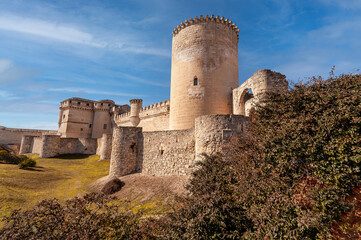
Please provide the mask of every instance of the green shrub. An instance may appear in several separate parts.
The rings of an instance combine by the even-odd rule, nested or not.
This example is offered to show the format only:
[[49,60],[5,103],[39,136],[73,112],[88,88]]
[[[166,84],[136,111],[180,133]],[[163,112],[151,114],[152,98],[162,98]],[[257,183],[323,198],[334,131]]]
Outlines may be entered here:
[[[25,159],[20,163],[18,164],[20,169],[26,169],[31,168],[36,166],[36,161],[32,159],[30,159],[25,156],[25,158],[23,157],[19,158],[21,159]],[[23,154],[22,156],[24,156]]]
[[187,187],[189,191],[189,197],[181,198],[175,208],[174,212],[167,215],[164,223],[159,224],[160,228],[153,231],[158,233],[158,239],[239,239],[245,231],[253,225],[252,221],[245,216],[243,202],[238,200],[237,190],[239,183],[239,177],[232,162],[226,160],[218,155],[213,156],[205,156],[203,161],[198,163],[198,168],[193,174],[190,183]]
[[92,193],[86,195],[82,198],[73,198],[62,204],[56,199],[42,201],[33,209],[24,211],[20,210],[16,210],[8,217],[4,218],[4,226],[0,231],[0,238],[3,239],[141,239],[138,233],[141,213],[133,214],[130,209],[128,203],[121,201],[114,201],[117,199],[99,194]]
[[206,159],[194,173],[189,187],[190,195],[180,200],[176,206],[174,212],[160,219],[150,219],[148,235],[160,239],[332,239],[332,226],[342,214],[350,210],[350,205],[346,200],[354,188],[361,185],[361,75],[350,75],[329,78],[328,80],[314,79],[305,84],[295,85],[293,90],[284,94],[269,94],[263,103],[258,105],[253,114],[250,139],[235,143],[231,157],[211,156]]
[[19,164],[22,160],[22,159],[6,151],[1,151],[0,154],[0,163],[9,164]]

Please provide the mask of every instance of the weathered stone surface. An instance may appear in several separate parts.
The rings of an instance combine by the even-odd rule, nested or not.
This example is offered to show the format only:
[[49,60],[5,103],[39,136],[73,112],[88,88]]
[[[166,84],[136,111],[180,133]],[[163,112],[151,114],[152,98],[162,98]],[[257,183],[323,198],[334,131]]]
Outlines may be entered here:
[[138,164],[138,171],[148,174],[161,176],[162,175],[189,175],[194,165],[194,149],[195,145],[194,138],[194,128],[188,130],[168,131],[147,132],[143,132],[142,147],[139,152],[140,157],[140,161]]
[[21,144],[20,148],[19,153],[20,154],[30,153],[32,150],[32,145],[34,136],[29,136],[25,135],[23,136],[22,137]]
[[26,135],[31,136],[40,136],[43,134],[57,134],[57,131],[45,130],[22,129],[13,128],[0,127],[0,144],[8,145],[7,144],[21,145],[22,137],[22,136]]
[[101,140],[101,144],[99,153],[100,157],[100,160],[110,159],[111,158],[112,144],[112,134],[103,134],[103,136]]
[[132,173],[136,171],[137,167],[137,160],[138,154],[137,154],[139,146],[139,141],[141,130],[141,128],[133,127],[114,127],[113,132],[113,140],[111,156],[110,167],[109,175],[113,177],[117,177]]
[[79,153],[84,154],[95,154],[96,151],[97,139],[85,138],[62,138],[58,135],[45,135],[41,136],[23,136],[22,142],[20,150],[20,154],[29,153],[39,154],[39,157],[52,157],[56,156],[60,154],[75,154]]
[[42,143],[41,150],[39,156],[41,158],[55,157],[56,156],[59,154],[60,140],[60,136],[56,135],[43,135],[42,138]]
[[248,116],[250,109],[254,107],[255,104],[261,100],[263,95],[268,92],[273,92],[280,93],[288,91],[288,83],[285,76],[280,73],[276,72],[267,69],[263,69],[254,73],[254,75],[237,88],[233,90],[233,114],[239,114],[243,115]]
[[197,21],[176,31],[173,38],[172,47],[171,91],[170,112],[169,129],[174,130],[188,129],[193,127],[195,118],[200,116],[214,114],[232,114],[232,90],[238,86],[238,36],[236,31],[223,22],[211,21]]
[[[142,128],[144,132],[151,131],[160,131],[169,129],[169,118],[170,100],[144,107],[139,110],[139,122],[137,126]],[[131,121],[131,111],[126,113],[114,115],[114,122],[119,126],[133,126],[133,123]],[[139,103],[138,106],[139,108]]]
[[70,98],[61,102],[59,117],[59,122],[58,120],[59,127],[58,131],[63,138],[101,138],[103,133],[112,133],[112,116],[114,113],[118,114],[128,112],[131,108],[127,105],[115,105],[114,101],[110,100],[106,100],[94,101],[86,99],[76,98]]
[[249,118],[245,116],[239,115],[209,115],[196,118],[195,123],[195,152],[196,160],[202,160],[202,154],[206,154],[210,155],[218,152],[222,152],[222,145],[226,142],[233,137],[243,138],[247,136],[247,128],[249,124]]
[[142,99],[130,99],[130,105],[117,105],[111,100],[95,101],[77,98],[71,98],[61,102],[58,133],[62,136],[24,136],[21,152],[38,152],[42,156],[52,156],[65,153],[97,153],[101,159],[111,159],[110,168],[110,176],[116,177],[136,172],[140,172],[153,175],[189,175],[194,168],[195,161],[202,160],[202,154],[212,154],[223,151],[224,143],[233,138],[244,138],[248,136],[249,112],[262,98],[268,92],[283,92],[288,90],[288,83],[282,74],[265,69],[258,71],[242,85],[238,87],[238,28],[228,19],[207,15],[188,20],[175,28],[173,32],[171,82],[171,99],[142,108]]

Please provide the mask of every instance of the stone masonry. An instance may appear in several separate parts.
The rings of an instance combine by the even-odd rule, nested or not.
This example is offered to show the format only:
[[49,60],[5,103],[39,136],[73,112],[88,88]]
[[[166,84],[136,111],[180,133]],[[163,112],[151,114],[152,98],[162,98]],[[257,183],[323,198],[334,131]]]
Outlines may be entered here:
[[186,20],[174,29],[172,44],[171,83],[170,100],[143,107],[143,99],[130,99],[130,105],[117,105],[111,100],[94,101],[80,98],[71,98],[63,101],[60,106],[58,135],[41,134],[29,136],[24,134],[21,146],[21,153],[31,152],[38,153],[42,157],[52,157],[59,154],[74,153],[98,154],[102,160],[111,158],[109,175],[117,177],[136,172],[154,175],[189,175],[194,169],[196,161],[202,161],[204,153],[210,155],[223,151],[223,145],[233,138],[243,139],[250,135],[247,130],[250,123],[249,114],[268,92],[284,93],[289,89],[285,75],[266,69],[259,70],[239,87],[238,70],[238,51],[239,29],[232,21],[218,16],[201,16]]

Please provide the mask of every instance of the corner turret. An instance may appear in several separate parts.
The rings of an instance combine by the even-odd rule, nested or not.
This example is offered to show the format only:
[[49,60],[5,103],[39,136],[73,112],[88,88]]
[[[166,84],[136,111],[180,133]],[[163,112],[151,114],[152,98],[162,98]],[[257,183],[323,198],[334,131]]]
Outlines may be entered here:
[[130,115],[130,121],[132,125],[132,126],[136,127],[139,124],[140,120],[139,115],[140,111],[142,108],[142,99],[131,99],[130,102],[131,106]]

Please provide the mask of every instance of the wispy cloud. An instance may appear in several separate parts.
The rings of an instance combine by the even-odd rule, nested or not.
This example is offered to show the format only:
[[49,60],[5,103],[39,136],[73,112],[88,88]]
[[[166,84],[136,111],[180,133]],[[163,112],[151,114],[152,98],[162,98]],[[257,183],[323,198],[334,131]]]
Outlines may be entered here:
[[328,77],[331,69],[334,65],[336,68],[336,74],[347,73],[352,72],[360,68],[361,64],[360,56],[361,54],[361,44],[359,40],[361,37],[361,18],[360,20],[350,21],[344,21],[331,23],[320,28],[309,32],[304,37],[297,48],[293,49],[292,55],[286,56],[287,61],[285,61],[277,67],[277,70],[283,72],[291,79],[296,81],[301,80],[305,77],[317,76]]
[[145,84],[148,85],[163,87],[169,87],[169,85],[168,83],[166,84],[153,81],[144,79],[139,77],[124,73],[118,72],[114,74],[118,76],[121,78],[123,78],[132,81]]
[[323,4],[330,5],[338,6],[339,7],[350,10],[356,10],[361,8],[361,0],[320,0]]
[[324,44],[333,43],[338,45],[343,44],[349,44],[357,46],[361,45],[360,39],[361,35],[361,19],[351,21],[345,21],[333,23],[325,26],[319,29],[309,32],[309,38],[323,43]]
[[47,91],[60,92],[81,93],[93,94],[102,95],[120,96],[133,97],[145,97],[145,95],[134,94],[128,93],[117,92],[101,91],[96,90],[92,89],[82,88],[51,88]]
[[170,57],[170,51],[164,49],[147,46],[139,42],[130,40],[131,36],[127,34],[115,35],[104,38],[101,33],[93,33],[83,30],[78,26],[56,22],[48,21],[32,18],[26,18],[21,16],[10,14],[3,14],[0,18],[0,30],[16,32],[24,34],[28,34],[40,37],[43,39],[48,39],[62,42],[78,44],[103,49],[122,52],[129,52],[137,54],[153,55],[157,56]]
[[15,96],[15,95],[8,92],[9,91],[0,90],[0,99],[8,100],[12,100],[19,99],[19,97]]
[[4,83],[17,81],[17,80],[29,78],[37,75],[38,73],[39,72],[34,69],[21,67],[20,66],[16,66],[13,62],[7,59],[0,59],[0,83]]
[[5,30],[18,32],[28,34],[36,35],[42,37],[62,41],[87,45],[95,47],[105,47],[106,44],[96,41],[93,36],[89,33],[80,30],[72,26],[68,26],[57,23],[40,20],[37,19],[27,18],[11,15],[4,15],[0,17],[0,29]]
[[296,15],[293,4],[287,0],[269,0],[267,5],[262,0],[260,4],[264,7],[263,11],[267,14],[263,14],[259,17],[258,22],[259,27],[263,30],[275,32],[289,27],[295,24],[294,17]]

